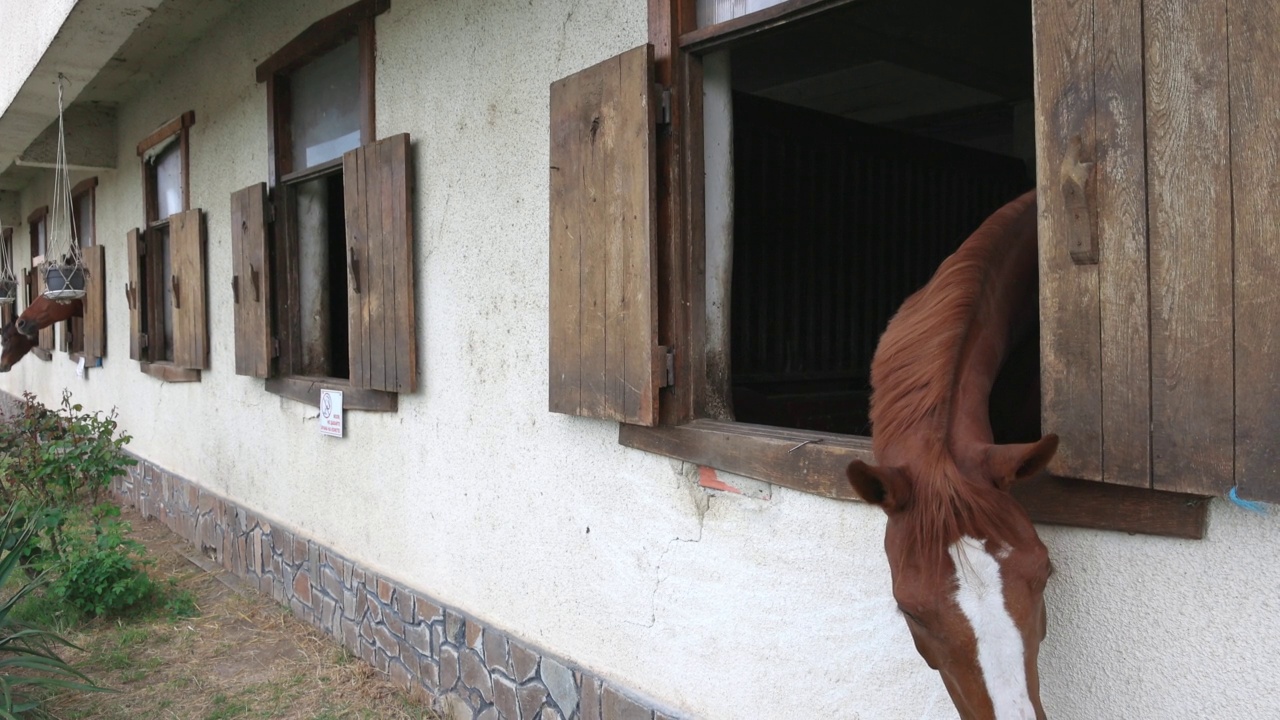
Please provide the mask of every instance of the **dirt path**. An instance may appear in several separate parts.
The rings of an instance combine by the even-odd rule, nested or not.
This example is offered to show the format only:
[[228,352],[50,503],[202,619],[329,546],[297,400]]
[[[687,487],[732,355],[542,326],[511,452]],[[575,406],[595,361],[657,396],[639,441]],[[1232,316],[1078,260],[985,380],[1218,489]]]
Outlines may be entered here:
[[68,650],[63,654],[100,684],[117,689],[119,693],[84,693],[59,698],[48,707],[54,717],[113,720],[169,719],[228,720],[234,718],[305,719],[371,718],[384,719],[431,719],[438,717],[394,688],[383,676],[271,600],[249,589],[233,589],[218,578],[222,571],[209,572],[192,563],[194,549],[158,522],[144,520],[132,509],[123,512],[133,528],[132,537],[145,545],[156,564],[149,570],[159,583],[175,582],[177,589],[189,591],[200,615],[180,620],[161,609],[148,618],[117,621],[96,620],[65,632],[83,651]]

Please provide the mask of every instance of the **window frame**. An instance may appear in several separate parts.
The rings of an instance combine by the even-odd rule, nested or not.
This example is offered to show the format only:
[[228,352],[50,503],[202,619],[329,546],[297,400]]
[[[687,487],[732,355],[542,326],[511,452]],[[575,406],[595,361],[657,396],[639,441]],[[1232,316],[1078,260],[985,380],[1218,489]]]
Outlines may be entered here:
[[268,205],[275,222],[270,223],[267,241],[272,264],[267,282],[272,283],[269,312],[276,354],[272,361],[273,370],[265,382],[266,391],[318,407],[320,387],[338,389],[344,392],[344,407],[351,409],[395,412],[398,407],[397,393],[354,387],[350,378],[317,377],[294,372],[300,360],[300,321],[290,299],[297,296],[299,251],[296,231],[290,220],[288,187],[310,179],[342,172],[342,157],[296,171],[291,137],[292,101],[289,82],[293,73],[353,38],[358,44],[360,141],[362,147],[376,141],[376,45],[375,18],[390,8],[390,0],[361,0],[314,23],[256,67],[256,80],[266,84],[268,133]]
[[[194,111],[187,111],[158,128],[139,143],[137,149],[142,174],[144,209],[143,242],[148,249],[143,258],[142,268],[148,301],[145,305],[143,323],[148,339],[148,358],[153,347],[151,339],[163,335],[163,311],[160,303],[152,298],[163,298],[162,277],[162,263],[149,261],[157,254],[150,250],[155,232],[169,229],[170,219],[159,217],[159,199],[155,167],[146,161],[145,152],[177,135],[181,164],[182,198],[181,213],[190,210],[190,171],[189,130],[196,120]],[[193,382],[201,380],[200,370],[178,367],[173,360],[148,360],[139,362],[141,372],[166,382]]]
[[[649,41],[654,47],[656,82],[671,93],[669,122],[659,129],[657,153],[658,293],[658,344],[673,349],[674,384],[659,390],[659,423],[652,428],[620,423],[619,444],[818,495],[843,500],[855,499],[852,490],[844,480],[847,464],[854,459],[872,462],[871,438],[747,424],[714,417],[706,329],[706,255],[705,251],[702,56],[710,50],[726,48],[771,29],[843,4],[851,0],[792,0],[724,22],[698,29],[694,0],[649,0]],[[1207,500],[1198,496],[1065,478],[1047,477],[1015,487],[1015,493],[1036,522],[1198,539],[1204,536]]]
[[13,246],[13,227],[7,226],[0,229],[0,253],[7,253],[17,286],[15,289],[14,302],[0,306],[0,325],[6,324],[17,317],[17,311],[18,299],[21,295],[22,279],[17,267],[14,267]]

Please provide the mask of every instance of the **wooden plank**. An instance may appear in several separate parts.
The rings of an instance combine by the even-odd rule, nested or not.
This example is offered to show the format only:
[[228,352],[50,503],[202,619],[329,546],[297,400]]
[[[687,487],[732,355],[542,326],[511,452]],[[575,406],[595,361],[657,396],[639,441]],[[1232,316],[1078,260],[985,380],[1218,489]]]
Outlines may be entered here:
[[146,286],[145,278],[142,277],[142,241],[141,232],[136,229],[130,229],[125,247],[129,255],[129,282],[124,286],[125,298],[129,303],[129,360],[147,360],[146,348],[142,340],[142,334],[146,332],[146,325],[143,321],[142,306],[147,299],[143,290]]
[[[366,254],[365,248],[369,230],[366,204],[367,184],[365,163],[361,160],[363,148],[345,154],[343,160],[344,208],[347,239],[348,267],[349,369],[350,381],[357,386],[364,386],[368,381],[367,367],[368,363],[366,322],[363,304],[351,299],[356,297],[362,279],[359,275],[360,269],[368,265],[360,261]],[[348,162],[348,155],[353,159]]]
[[196,369],[180,368],[169,362],[141,362],[140,367],[143,373],[160,380],[171,383],[198,382],[201,378],[201,371]]
[[205,278],[205,233],[201,210],[193,209],[170,216],[170,238],[173,273],[176,283],[174,315],[174,366],[187,369],[208,369],[208,344]]
[[82,341],[82,351],[88,365],[96,365],[98,360],[106,356],[106,297],[105,248],[99,244],[83,249],[83,255],[88,275],[83,306]]
[[1273,2],[1229,0],[1229,12],[1232,205],[1234,209],[1235,297],[1235,480],[1240,496],[1280,503],[1280,358],[1280,329],[1274,319],[1280,303],[1280,225],[1276,221],[1277,199],[1280,195],[1280,93],[1274,75],[1280,64],[1280,6]]
[[1074,264],[1070,255],[1070,225],[1063,188],[1064,172],[1071,173],[1070,153],[1075,146],[1083,162],[1091,161],[1094,153],[1094,20],[1092,0],[1034,0],[1037,173],[1039,213],[1042,428],[1059,435],[1062,443],[1049,469],[1056,474],[1094,480],[1102,480],[1102,411],[1098,266]]
[[553,411],[647,425],[656,423],[659,373],[654,361],[657,344],[656,226],[655,105],[653,98],[653,48],[647,44],[551,84],[551,288],[549,405]]
[[391,327],[392,332],[391,341],[387,348],[387,355],[394,359],[393,372],[395,385],[413,391],[417,385],[416,292],[414,253],[414,229],[416,220],[413,211],[415,189],[412,168],[412,153],[409,137],[404,135],[403,157],[395,157],[399,150],[393,145],[388,148],[392,155],[390,184],[383,190],[391,203],[391,216],[395,222],[403,223],[403,229],[396,231],[402,234],[403,242],[393,242],[386,250],[389,263],[389,280],[392,290],[392,305],[396,311],[396,321]]
[[267,249],[267,193],[265,183],[257,183],[231,194],[231,227],[232,233],[234,326],[235,342],[235,374],[263,378],[271,376],[271,340],[269,315],[271,279]]
[[[769,427],[716,420],[696,420],[684,425],[650,428],[628,425],[620,426],[620,444],[825,497],[858,501],[846,479],[846,468],[853,459],[872,462],[870,440],[843,435]],[[1188,538],[1203,538],[1208,502],[1203,497],[1054,477],[1044,474],[1014,487],[1014,496],[1026,507],[1034,522]]]
[[837,499],[856,500],[857,496],[847,479],[846,469],[853,459],[874,463],[870,439],[845,435],[782,428],[719,420],[700,419],[680,426],[651,428],[623,424],[620,429],[619,442],[623,445],[677,458],[778,485]]
[[734,18],[683,33],[679,38],[679,47],[687,52],[702,51],[731,42],[744,40],[773,29],[849,3],[854,0],[786,0],[775,5]]
[[366,151],[362,154],[367,182],[365,201],[369,228],[369,233],[366,239],[364,259],[360,267],[360,307],[364,316],[368,342],[367,351],[368,363],[366,367],[367,381],[358,387],[384,389],[386,382],[386,362],[384,337],[386,330],[383,309],[384,289],[382,279],[382,237],[386,229],[383,208],[383,180],[379,145],[366,146]]
[[[188,111],[167,122],[151,133],[137,145],[137,155],[141,156],[148,150],[166,140],[170,137],[194,125],[195,121],[194,111]],[[186,167],[184,162],[184,172]]]
[[267,391],[313,406],[319,407],[321,389],[334,389],[343,391],[343,406],[345,410],[355,410],[385,412],[396,412],[398,407],[398,393],[356,388],[347,383],[337,382],[332,378],[312,378],[293,376],[268,379],[265,385]]
[[1154,487],[1162,489],[1215,495],[1225,493],[1233,484],[1233,361],[1231,180],[1228,93],[1226,0],[1187,3],[1182,0],[1147,0],[1144,4],[1146,51],[1146,110],[1149,192],[1151,313],[1152,433]]
[[1039,523],[1190,539],[1204,538],[1209,500],[1199,496],[1041,475],[1013,487],[1013,494],[1027,510],[1033,521]]
[[[38,331],[38,338],[36,348],[44,352],[38,355],[44,360],[51,360],[51,352],[53,351],[55,343],[55,324]],[[43,294],[47,286],[43,272],[43,268],[35,267],[33,273],[36,280],[36,296],[38,297]]]
[[1147,235],[1142,25],[1141,4],[1132,0],[1095,0],[1095,57],[1097,161],[1096,170],[1097,235],[1100,239],[1098,272],[1099,278],[1102,421],[1102,479],[1107,482],[1144,487],[1150,486],[1150,349],[1147,271]]

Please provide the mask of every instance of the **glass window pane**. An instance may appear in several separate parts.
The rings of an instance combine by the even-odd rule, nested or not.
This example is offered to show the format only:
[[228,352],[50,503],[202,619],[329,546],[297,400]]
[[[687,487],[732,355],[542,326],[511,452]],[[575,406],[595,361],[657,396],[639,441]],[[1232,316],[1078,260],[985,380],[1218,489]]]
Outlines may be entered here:
[[94,245],[93,230],[93,197],[91,193],[85,193],[73,199],[75,218],[75,230],[81,247],[88,247]]
[[156,199],[158,214],[157,220],[163,220],[172,215],[183,211],[182,162],[180,143],[174,142],[154,159]]
[[46,221],[42,218],[35,226],[35,232],[37,239],[38,254],[41,256],[45,255],[47,250]]
[[340,157],[343,153],[360,145],[359,39],[353,39],[293,73],[290,83],[292,107],[293,170],[301,170]]
[[770,7],[781,4],[784,0],[697,0],[696,7],[698,27],[703,27],[735,18]]

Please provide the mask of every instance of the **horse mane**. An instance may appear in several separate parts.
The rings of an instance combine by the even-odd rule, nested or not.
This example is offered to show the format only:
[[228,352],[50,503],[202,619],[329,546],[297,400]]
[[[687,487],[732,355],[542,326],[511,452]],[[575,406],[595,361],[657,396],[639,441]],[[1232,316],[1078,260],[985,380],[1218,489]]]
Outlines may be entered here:
[[952,436],[959,379],[969,351],[977,340],[974,321],[985,302],[990,302],[999,260],[1007,251],[1007,240],[1026,212],[1034,212],[1035,194],[1032,190],[993,213],[938,269],[930,281],[905,301],[884,332],[872,362],[870,416],[873,429],[873,445],[877,459],[883,458],[885,450],[923,432],[930,444],[913,477],[912,502],[903,510],[911,516],[916,532],[912,542],[921,550],[940,553],[963,534],[1009,541],[1019,528],[1010,513],[1008,495],[991,484],[975,482],[965,476],[957,461]]

